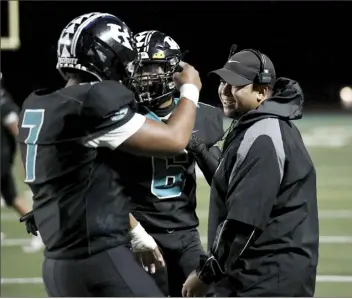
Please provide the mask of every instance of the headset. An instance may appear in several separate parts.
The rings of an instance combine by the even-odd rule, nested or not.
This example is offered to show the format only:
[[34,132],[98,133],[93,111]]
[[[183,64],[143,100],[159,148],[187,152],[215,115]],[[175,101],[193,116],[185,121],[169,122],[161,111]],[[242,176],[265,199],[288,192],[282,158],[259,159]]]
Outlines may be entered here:
[[[266,62],[265,54],[264,56],[260,51],[252,49],[245,49],[240,51],[240,52],[247,51],[251,52],[257,56],[260,62],[260,69],[255,79],[256,83],[263,85],[268,85],[272,83],[272,77],[268,69],[265,68]],[[237,49],[237,45],[233,44],[230,49],[230,53],[228,59],[235,54]]]

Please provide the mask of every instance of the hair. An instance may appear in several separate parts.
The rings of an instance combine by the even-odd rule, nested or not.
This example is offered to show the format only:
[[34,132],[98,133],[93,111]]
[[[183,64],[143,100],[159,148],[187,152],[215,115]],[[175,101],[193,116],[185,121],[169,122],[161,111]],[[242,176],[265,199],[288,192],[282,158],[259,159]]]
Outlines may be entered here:
[[265,88],[266,90],[266,98],[268,98],[272,97],[273,93],[273,86],[272,84],[266,85],[258,84],[254,83],[253,86],[253,90],[258,90],[262,88]]

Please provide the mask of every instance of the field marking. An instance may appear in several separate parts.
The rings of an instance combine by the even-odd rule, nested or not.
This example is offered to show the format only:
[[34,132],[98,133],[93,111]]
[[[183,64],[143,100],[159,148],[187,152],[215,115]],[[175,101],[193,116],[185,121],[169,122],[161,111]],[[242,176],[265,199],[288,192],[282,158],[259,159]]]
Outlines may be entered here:
[[43,282],[42,278],[40,277],[33,277],[31,278],[1,278],[1,284],[42,284]]
[[[352,219],[352,210],[345,209],[347,210],[319,210],[319,218],[322,219]],[[1,217],[1,221],[18,221],[19,223],[19,216],[12,212],[1,212],[0,219]],[[204,218],[208,217],[208,210],[206,209],[200,209],[196,212],[199,218]]]
[[[319,243],[322,244],[352,244],[352,236],[320,236],[319,239]],[[202,243],[205,244],[207,243],[207,236],[201,236],[200,238]]]
[[[320,236],[320,244],[352,244],[352,236]],[[21,246],[28,245],[32,239],[30,238],[16,238],[12,239],[8,238],[5,238],[5,239],[1,241],[1,247],[8,247]],[[202,235],[200,238],[202,243],[205,244],[207,243],[207,236]]]
[[352,210],[319,210],[319,218],[322,219],[347,219],[352,218]]
[[332,275],[318,275],[317,278],[317,282],[340,282],[347,283],[352,282],[352,276],[348,276]]
[[[352,210],[319,210],[319,219],[352,219]],[[199,209],[197,212],[198,217],[201,218],[207,218],[208,216],[208,210],[206,209]]]
[[[319,210],[319,218],[322,219],[352,219],[352,210]],[[2,221],[19,221],[19,215],[18,217],[15,213],[9,212],[2,212],[0,217]],[[208,217],[208,211],[205,209],[201,209],[197,211],[197,214],[199,218],[204,218]]]
[[[319,218],[322,219],[352,219],[352,210],[320,210],[319,213]],[[17,221],[19,222],[19,215],[18,217],[15,213],[9,212],[2,212],[0,216],[1,220],[6,222]],[[199,218],[204,218],[208,217],[208,211],[205,209],[201,209],[197,211],[197,214]]]
[[[43,282],[42,278],[40,277],[33,277],[29,278],[1,278],[1,285],[6,284],[42,284]],[[344,283],[348,283],[352,282],[352,276],[329,275],[318,275],[316,280],[318,281],[316,282],[325,282]]]
[[[352,210],[319,210],[319,219],[352,219]],[[9,212],[2,212],[0,217],[2,222],[3,221],[19,221],[19,215],[18,217],[15,213]],[[197,211],[197,214],[199,218],[204,218],[208,217],[208,211],[205,209],[201,209]]]
[[1,242],[1,247],[8,247],[19,246],[28,245],[32,239],[30,238],[13,239],[9,239],[5,237]]

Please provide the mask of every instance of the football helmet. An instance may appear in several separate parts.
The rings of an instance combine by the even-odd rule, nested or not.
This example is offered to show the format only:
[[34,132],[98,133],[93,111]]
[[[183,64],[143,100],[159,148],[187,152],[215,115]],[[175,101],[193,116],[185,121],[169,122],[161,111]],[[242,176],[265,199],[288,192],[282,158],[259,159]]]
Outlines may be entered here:
[[137,57],[137,51],[134,42],[132,33],[127,25],[121,20],[113,15],[105,13],[94,12],[79,16],[70,22],[62,31],[57,46],[57,68],[63,77],[67,80],[65,73],[70,70],[86,72],[96,77],[99,81],[104,80],[112,80],[123,81],[133,74],[133,63]]
[[130,79],[130,83],[129,87],[134,91],[138,102],[151,108],[155,108],[171,98],[171,97],[176,90],[172,77],[182,57],[182,53],[178,44],[169,36],[159,31],[152,30],[141,32],[135,35],[134,38],[138,53],[138,57],[134,74]]

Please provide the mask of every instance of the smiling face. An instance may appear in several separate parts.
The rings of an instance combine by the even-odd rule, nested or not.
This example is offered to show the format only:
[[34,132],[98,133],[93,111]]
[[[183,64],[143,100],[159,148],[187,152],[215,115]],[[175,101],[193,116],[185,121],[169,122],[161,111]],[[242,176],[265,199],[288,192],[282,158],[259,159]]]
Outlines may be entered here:
[[267,98],[268,94],[268,88],[264,86],[250,84],[243,86],[233,86],[223,81],[219,84],[218,94],[223,106],[224,115],[231,118],[235,117],[237,115],[241,115],[251,110],[255,109]]

